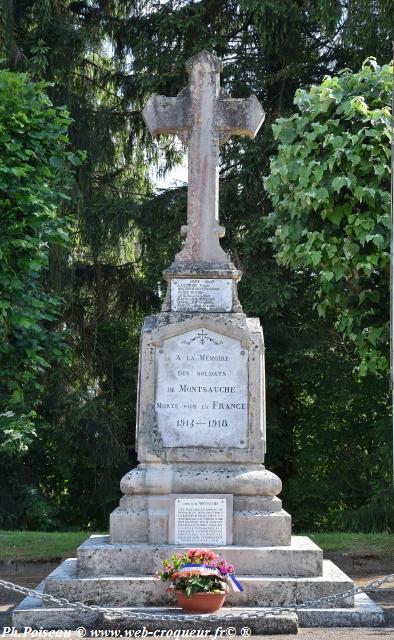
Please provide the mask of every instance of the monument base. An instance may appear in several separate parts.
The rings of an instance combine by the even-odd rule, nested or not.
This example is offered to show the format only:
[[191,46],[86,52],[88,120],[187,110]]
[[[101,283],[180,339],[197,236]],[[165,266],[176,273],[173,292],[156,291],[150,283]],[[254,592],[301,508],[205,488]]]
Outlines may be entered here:
[[[126,508],[119,507],[111,513],[110,520],[111,542],[118,544],[133,544],[138,543],[165,544],[169,542],[168,535],[169,510],[168,505],[170,496],[147,496],[130,499]],[[291,536],[291,516],[281,508],[278,512],[265,511],[260,509],[235,511],[233,518],[233,544],[266,545],[289,545]],[[212,495],[208,497],[216,497]],[[197,546],[193,544],[189,546]]]
[[[227,607],[217,614],[206,614],[200,622],[176,621],[151,621],[149,615],[181,615],[182,611],[178,608],[150,607],[134,608],[135,613],[145,614],[147,618],[141,617],[137,622],[119,609],[119,613],[109,619],[106,615],[93,612],[81,612],[69,607],[48,607],[42,604],[41,598],[27,597],[13,610],[12,623],[16,630],[24,630],[25,628],[51,630],[76,629],[82,626],[86,628],[141,629],[153,630],[160,629],[212,629],[214,633],[218,627],[226,628],[235,626],[238,636],[242,628],[249,627],[253,635],[278,634],[296,634],[298,628],[359,627],[377,628],[384,625],[384,613],[366,594],[357,594],[355,598],[354,606],[347,608],[314,609],[306,608],[294,613],[283,613],[279,615],[270,615],[267,608],[267,616],[258,619],[248,618],[246,614],[252,616],[257,612],[256,608],[237,608]],[[36,588],[42,592],[44,588],[44,582]],[[228,614],[236,615],[230,620],[224,617]]]
[[[322,560],[322,551],[307,537],[294,535],[289,546],[266,546],[254,547],[230,546],[218,547],[214,550],[234,562],[238,568],[237,576],[244,588],[243,592],[230,594],[227,600],[228,605],[215,615],[215,620],[190,622],[182,620],[171,621],[149,620],[150,615],[182,614],[181,610],[176,608],[173,594],[166,592],[165,587],[154,575],[161,565],[162,559],[185,548],[179,545],[111,544],[108,536],[92,536],[77,550],[78,558],[65,560],[39,587],[44,599],[26,598],[13,611],[13,624],[15,628],[75,629],[79,626],[102,628],[109,626],[113,628],[180,629],[187,628],[206,629],[208,623],[215,628],[221,626],[250,627],[253,633],[296,633],[298,625],[308,627],[357,626],[376,627],[384,624],[384,612],[364,594],[338,599],[321,608],[307,607],[295,613],[248,619],[247,614],[254,615],[257,609],[300,604],[345,591],[353,587],[352,580],[331,562]],[[115,617],[109,617],[103,612],[79,612],[67,606],[60,608],[45,599],[46,593],[58,598],[65,597],[70,601],[119,609]],[[138,621],[127,616],[124,607],[131,608],[143,616]],[[231,621],[224,616],[231,613],[235,616]]]
[[[82,577],[77,574],[77,559],[68,559],[46,578],[44,593],[52,596],[96,605],[121,607],[176,606],[174,593],[166,591],[165,586],[153,574],[120,576],[115,575]],[[266,575],[245,575],[240,571],[237,576],[245,591],[229,593],[226,604],[237,607],[265,607],[286,606],[315,600],[325,596],[330,596],[353,588],[353,582],[329,560],[323,562],[323,571],[321,576],[305,577]],[[354,606],[354,598],[339,598],[327,606],[344,607]],[[44,604],[53,605],[50,601],[46,602],[44,597]]]
[[[305,536],[292,536],[290,545],[286,546],[275,545],[258,547],[246,545],[218,546],[209,546],[213,551],[235,565],[239,572],[245,575],[274,575],[278,576],[289,575],[301,577],[322,575],[323,552],[311,539]],[[161,569],[162,561],[177,552],[189,549],[191,545],[114,544],[109,542],[109,535],[93,535],[78,548],[78,573],[79,577],[116,575],[121,576],[153,574]]]

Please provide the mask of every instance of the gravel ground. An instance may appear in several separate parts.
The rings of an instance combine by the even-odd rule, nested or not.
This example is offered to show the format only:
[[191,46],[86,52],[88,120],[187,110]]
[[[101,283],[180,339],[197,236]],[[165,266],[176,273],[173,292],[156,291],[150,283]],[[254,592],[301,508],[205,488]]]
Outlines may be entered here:
[[[377,640],[381,639],[394,640],[394,589],[392,583],[369,595],[384,609],[386,622],[385,627],[377,628],[355,628],[351,629],[341,628],[322,628],[300,629],[298,633],[299,640]],[[1,635],[4,626],[11,624],[11,615],[12,609],[22,598],[16,593],[0,588],[0,636],[9,639],[13,637],[9,635],[5,636]],[[23,586],[35,587],[46,575],[38,574],[27,578],[11,576],[0,576],[4,579],[12,581]],[[357,584],[366,584],[381,577],[373,571],[349,574]],[[261,637],[265,639],[280,640],[288,640],[292,635],[266,635]],[[66,636],[71,640],[77,640],[76,634]],[[32,634],[27,634],[21,637],[33,640]],[[33,636],[39,640],[40,635]]]

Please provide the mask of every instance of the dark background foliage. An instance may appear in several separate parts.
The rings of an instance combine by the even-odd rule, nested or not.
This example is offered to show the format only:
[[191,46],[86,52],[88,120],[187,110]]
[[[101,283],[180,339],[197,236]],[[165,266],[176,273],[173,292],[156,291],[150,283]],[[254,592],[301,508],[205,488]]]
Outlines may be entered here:
[[227,230],[223,245],[244,273],[239,292],[246,313],[260,318],[265,332],[267,362],[268,466],[283,478],[285,507],[292,513],[296,527],[329,528],[333,526],[388,529],[392,523],[386,518],[391,446],[387,372],[356,379],[357,355],[336,331],[330,319],[320,320],[313,309],[315,284],[307,270],[292,271],[277,265],[266,220],[271,207],[262,182],[277,146],[270,127],[277,117],[292,114],[295,89],[306,88],[341,69],[358,70],[366,57],[375,56],[381,65],[391,60],[392,0],[267,0],[135,1],[1,0],[1,42],[6,66],[52,82],[48,92],[55,105],[66,105],[73,119],[70,134],[72,151],[86,150],[87,160],[77,168],[71,203],[59,210],[74,217],[74,234],[67,255],[53,248],[48,275],[52,288],[64,297],[62,321],[67,328],[68,358],[44,374],[37,408],[36,437],[32,437],[25,455],[7,461],[1,489],[0,526],[26,528],[107,527],[108,514],[118,501],[120,476],[135,464],[134,435],[139,329],[144,315],[158,310],[163,290],[162,271],[180,245],[179,229],[186,216],[186,188],[153,192],[150,180],[153,166],[165,171],[181,159],[179,149],[170,138],[153,143],[143,124],[139,111],[152,91],[174,96],[187,83],[184,61],[204,47],[224,59],[223,86],[235,98],[255,93],[266,109],[266,121],[255,142],[235,138],[222,149],[220,217]]

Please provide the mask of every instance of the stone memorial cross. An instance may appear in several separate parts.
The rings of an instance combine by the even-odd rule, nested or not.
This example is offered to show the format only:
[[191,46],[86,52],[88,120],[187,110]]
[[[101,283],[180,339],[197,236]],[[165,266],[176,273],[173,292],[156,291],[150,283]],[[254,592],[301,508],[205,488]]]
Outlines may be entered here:
[[254,138],[264,119],[264,112],[255,95],[245,99],[231,99],[220,86],[221,61],[207,51],[203,51],[188,60],[186,67],[189,75],[189,85],[175,97],[156,95],[151,96],[143,111],[143,117],[152,135],[175,133],[188,145],[188,190],[187,225],[181,228],[186,238],[185,246],[175,257],[175,262],[228,263],[228,257],[219,244],[219,237],[224,236],[224,228],[219,225],[218,214],[219,166],[219,145],[233,135],[245,135]]

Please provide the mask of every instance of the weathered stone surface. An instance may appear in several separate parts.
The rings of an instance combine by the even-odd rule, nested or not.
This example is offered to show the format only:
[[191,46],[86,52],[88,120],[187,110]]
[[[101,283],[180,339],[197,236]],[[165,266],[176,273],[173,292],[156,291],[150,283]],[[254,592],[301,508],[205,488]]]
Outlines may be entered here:
[[[241,496],[233,495],[233,503],[235,511],[241,512],[272,513],[279,513],[282,509],[282,503],[280,499],[272,496]],[[144,510],[148,508],[149,499],[153,498],[153,494],[137,495],[123,496],[120,501],[120,508],[125,511]],[[204,492],[204,496],[208,497],[212,494]],[[169,496],[161,496],[163,500]],[[188,493],[186,491],[181,493]]]
[[188,312],[192,311],[203,312],[231,312],[233,309],[233,288],[234,284],[232,279],[214,278],[173,278],[170,283],[171,289],[171,311],[184,311]]
[[[242,274],[232,263],[225,265],[220,263],[194,262],[178,262],[173,264],[170,268],[164,270],[163,275],[168,284],[165,299],[162,304],[161,311],[166,312],[186,311],[205,312],[223,312],[242,313],[242,307],[238,297],[237,286]],[[211,308],[201,308],[196,305],[194,309],[178,309],[178,305],[174,304],[173,285],[174,282],[181,282],[182,280],[201,281],[222,281],[230,282],[231,292],[230,306],[226,300],[226,308],[219,308],[217,300]],[[228,294],[226,294],[225,299],[227,298]]]
[[[182,463],[167,464],[143,463],[125,475],[121,482],[121,490],[127,496],[121,499],[120,507],[111,514],[110,521],[111,542],[116,543],[168,543],[168,496],[172,493],[196,493],[207,494],[216,493],[219,485],[224,493],[230,493],[236,496],[241,490],[244,494],[235,503],[233,540],[237,544],[250,544],[254,545],[269,544],[290,544],[291,526],[290,517],[281,508],[280,501],[273,502],[273,497],[281,491],[280,479],[260,465],[255,464],[197,463]],[[208,448],[196,452],[204,459]],[[162,500],[152,499],[157,494],[163,496]],[[256,496],[252,502],[249,497]],[[274,511],[277,517],[271,517]]]
[[246,448],[248,417],[248,364],[249,350],[243,346],[240,339],[232,337],[204,328],[188,330],[162,339],[160,345],[156,349],[156,371],[155,410],[158,432],[164,448],[195,447]]
[[[215,637],[217,629],[227,629],[231,626],[237,635],[241,635],[241,630],[247,625],[252,635],[261,635],[296,634],[298,629],[298,619],[296,613],[285,613],[277,615],[270,614],[257,619],[245,619],[244,615],[249,612],[251,616],[256,612],[252,609],[238,608],[234,607],[223,609],[215,614],[204,614],[202,619],[194,622],[187,619],[187,616],[181,614],[179,609],[159,607],[144,608],[135,609],[136,613],[146,611],[146,618],[139,621],[139,626],[144,627],[152,632],[158,628],[169,630],[193,630],[205,632]],[[115,618],[104,615],[100,621],[100,626],[105,629],[128,629],[137,627],[135,621],[126,615],[121,614]],[[151,621],[148,616],[153,613],[159,616],[172,615],[180,615],[180,620]],[[224,618],[224,612],[232,616],[231,620]]]
[[155,94],[150,97],[143,110],[142,114],[152,136],[156,136],[160,134],[167,134],[176,133],[182,138],[187,135],[187,131],[190,125],[189,106],[189,100],[187,95],[184,93],[176,97],[168,97]]
[[383,626],[385,622],[383,610],[370,598],[365,593],[355,594],[354,601],[354,607],[346,608],[311,608],[299,609],[297,612],[300,627],[308,628],[315,627],[368,627],[370,628]]
[[[110,514],[110,535],[111,543],[137,543],[166,544],[170,542],[169,533],[169,496],[164,496],[149,495],[144,498],[137,496],[134,506],[126,509],[120,507]],[[289,545],[291,538],[291,516],[283,510],[276,512],[268,512],[256,509],[249,511],[233,511],[233,544],[260,545]]]
[[166,280],[169,281],[173,278],[188,278],[232,278],[236,284],[242,278],[242,272],[231,263],[225,264],[212,261],[183,261],[181,262],[175,262],[164,270],[163,274]]
[[[162,560],[190,547],[183,545],[116,544],[109,544],[109,536],[92,536],[78,548],[78,571],[80,576],[117,575],[141,575],[158,572],[161,568]],[[293,536],[289,546],[276,546],[255,547],[234,545],[217,547],[211,546],[213,550],[232,563],[245,575],[264,575],[315,576],[322,575],[322,550],[308,538],[303,536]]]
[[[23,631],[27,626],[36,629],[75,629],[81,625],[87,628],[112,628],[129,628],[136,629],[145,627],[153,630],[159,627],[158,623],[148,619],[150,614],[179,614],[180,610],[150,607],[142,609],[134,609],[135,612],[145,613],[146,617],[140,618],[138,622],[131,618],[123,617],[123,612],[119,612],[118,619],[105,620],[103,614],[91,612],[78,612],[68,607],[59,608],[43,606],[40,598],[27,597],[15,608],[12,614],[12,623],[16,628]],[[298,610],[299,623],[301,627],[378,627],[384,625],[384,612],[366,594],[357,594],[355,598],[355,606],[351,608],[311,609],[306,608]],[[243,616],[240,622],[235,619],[237,634],[243,626],[249,626],[254,634],[296,633],[295,623],[297,619],[297,614],[283,614],[279,616],[273,616],[273,625],[269,624],[269,616],[256,620],[245,618],[244,613],[254,614],[261,609],[249,608],[239,608],[238,613]],[[219,613],[212,624],[214,629],[221,625],[226,627],[230,624]],[[170,628],[179,629],[186,623],[180,615],[180,621],[173,622]],[[226,607],[221,613],[235,613],[238,609]],[[293,622],[289,625],[281,621],[289,620],[288,615]],[[43,591],[43,584],[36,589]],[[194,628],[204,628],[199,624]]]
[[[21,601],[13,610],[12,615],[12,624],[17,630],[24,631],[27,627],[36,630],[44,629],[53,630],[72,630],[82,625],[89,629],[93,627],[98,623],[101,614],[97,614],[97,612],[80,612],[73,608],[57,607],[48,607],[44,605],[41,598],[28,596]],[[42,594],[44,590],[45,580],[34,589]]]
[[252,546],[269,545],[281,545],[286,546],[290,544],[291,540],[291,517],[283,508],[280,512],[274,513],[269,513],[262,511],[234,511],[233,518],[234,533],[233,536],[234,544],[247,544]]
[[[174,594],[167,592],[164,584],[153,575],[82,577],[77,575],[76,559],[67,560],[46,579],[45,592],[56,597],[65,597],[71,601],[82,601],[88,604],[97,604],[103,606],[148,606],[175,605]],[[239,593],[233,591],[228,598],[228,606],[284,606],[316,600],[321,597],[335,594],[352,588],[353,583],[345,574],[329,561],[323,561],[323,575],[314,577],[272,576],[245,576],[240,573],[236,575],[245,590]],[[346,599],[339,599],[327,606],[341,607],[353,605],[353,596]],[[52,606],[49,601],[47,606]]]
[[[139,381],[139,403],[137,432],[138,436],[138,458],[140,462],[233,462],[260,463],[264,460],[265,446],[265,420],[263,346],[262,332],[258,320],[246,319],[243,314],[211,314],[161,313],[146,319],[142,333]],[[248,381],[247,398],[247,430],[244,435],[242,447],[223,441],[221,445],[208,442],[202,446],[186,446],[184,442],[177,446],[166,446],[167,442],[163,438],[163,433],[158,424],[160,420],[157,415],[156,381],[160,371],[159,360],[160,352],[169,340],[175,338],[175,342],[186,340],[188,332],[194,332],[191,337],[201,331],[212,334],[219,334],[218,340],[228,341],[239,346],[239,352],[244,351],[247,364],[244,379]],[[208,356],[213,343],[209,342],[203,355]],[[215,433],[221,430],[215,427]]]
[[[264,498],[263,502],[259,501],[259,509],[270,510],[269,504],[282,488],[280,478],[259,464],[208,463],[178,463],[166,464],[142,463],[126,474],[121,481],[121,489],[125,496],[161,494],[194,492],[199,493],[215,493],[219,485],[224,493],[231,493],[235,496],[242,495],[245,499],[250,496]],[[121,505],[126,507],[127,504],[122,497]],[[272,509],[277,511],[280,507]]]
[[245,135],[249,137],[254,138],[264,120],[265,114],[256,96],[253,95],[245,99],[222,98],[219,102],[219,108],[217,111],[218,127],[222,133],[222,139],[226,139],[228,135]]
[[175,133],[188,145],[188,190],[187,225],[181,229],[186,237],[185,245],[175,258],[175,262],[213,262],[229,265],[229,258],[220,246],[218,239],[224,235],[224,228],[219,225],[218,217],[219,161],[219,144],[225,141],[232,135],[245,135],[254,138],[264,118],[264,112],[256,97],[232,100],[226,93],[220,90],[219,74],[221,69],[221,61],[210,53],[203,51],[188,60],[187,66],[189,77],[188,88],[175,98],[154,95],[149,100],[143,111],[143,116],[152,135]]
[[282,508],[282,502],[278,497],[269,495],[239,495],[233,494],[233,502],[234,510],[239,512],[244,511],[254,512],[252,511],[271,513],[278,513]]

